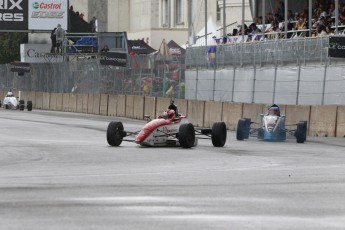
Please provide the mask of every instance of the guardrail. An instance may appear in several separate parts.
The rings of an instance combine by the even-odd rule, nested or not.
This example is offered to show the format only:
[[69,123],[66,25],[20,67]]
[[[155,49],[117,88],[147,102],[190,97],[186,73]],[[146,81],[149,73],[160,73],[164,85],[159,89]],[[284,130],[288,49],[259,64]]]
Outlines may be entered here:
[[[94,114],[99,115],[124,117],[136,119],[143,119],[145,113],[155,118],[165,110],[169,104],[169,98],[151,97],[131,95],[88,94],[65,93],[22,92],[14,91],[15,96],[20,94],[22,100],[29,100],[33,101],[33,109],[39,109]],[[255,122],[259,122],[259,115],[266,112],[269,105],[263,104],[237,103],[189,100],[175,100],[180,112],[188,117],[191,123],[200,127],[211,127],[214,121],[225,121],[229,130],[235,130],[238,120],[243,117],[250,118]],[[296,105],[279,105],[281,109],[281,113],[286,115],[286,124],[296,123],[302,120],[308,120],[308,135],[313,136],[336,137],[345,137],[345,106],[332,105],[320,106]],[[6,92],[0,92],[0,95],[5,96]]]

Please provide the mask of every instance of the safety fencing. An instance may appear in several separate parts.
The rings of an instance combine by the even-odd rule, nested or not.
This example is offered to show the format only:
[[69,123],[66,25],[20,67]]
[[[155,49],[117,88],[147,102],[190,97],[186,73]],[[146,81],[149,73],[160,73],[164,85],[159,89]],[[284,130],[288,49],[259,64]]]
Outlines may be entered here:
[[[133,118],[143,120],[144,114],[156,117],[164,112],[169,104],[169,98],[133,95],[95,94],[73,93],[61,93],[33,92],[26,91],[24,92],[15,91],[14,95],[20,95],[20,99],[33,101],[33,109],[84,113],[108,116]],[[179,109],[179,112],[188,117],[190,122],[199,127],[211,127],[215,121],[224,121],[229,130],[235,130],[237,123],[240,118],[250,118],[254,122],[260,122],[260,114],[265,113],[270,106],[266,104],[240,103],[177,99],[176,103]],[[333,105],[318,106],[302,105],[285,105],[280,105],[281,113],[286,115],[286,124],[295,124],[303,120],[308,121],[308,135],[312,136],[335,137],[345,137],[345,106]],[[5,96],[6,92],[2,91],[0,95]]]
[[262,41],[257,41],[242,43],[236,43],[221,45],[191,47],[187,49],[186,56],[186,69],[221,69],[231,67],[256,66],[268,66],[301,65],[315,64],[324,65],[331,60],[328,56],[329,40],[329,36],[323,37],[309,37],[289,39]]
[[73,92],[80,93],[125,94],[151,96],[184,98],[184,92],[185,70],[184,57],[175,57],[168,60],[156,59],[156,56],[140,56],[130,57],[129,63],[128,67],[119,67],[100,65],[100,58],[93,58],[80,61],[73,61],[73,56],[67,56],[71,61],[48,63],[31,63],[30,69],[30,73],[25,73],[19,74],[11,71],[11,65],[0,65],[0,90],[15,89],[25,91],[31,91],[55,93],[68,93]]

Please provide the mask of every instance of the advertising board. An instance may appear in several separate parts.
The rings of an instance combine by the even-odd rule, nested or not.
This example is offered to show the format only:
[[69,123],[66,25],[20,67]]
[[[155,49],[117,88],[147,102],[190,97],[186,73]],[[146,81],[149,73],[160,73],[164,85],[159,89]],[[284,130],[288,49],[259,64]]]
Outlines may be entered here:
[[69,5],[68,0],[43,0],[39,1],[35,0],[0,0],[0,31],[24,31],[31,30],[50,31],[54,28],[59,24],[66,30],[68,29],[68,15]]
[[51,48],[51,44],[21,44],[20,49],[21,58],[21,62],[32,63],[36,63],[57,62],[61,62],[64,60],[63,59],[62,55],[50,53]]

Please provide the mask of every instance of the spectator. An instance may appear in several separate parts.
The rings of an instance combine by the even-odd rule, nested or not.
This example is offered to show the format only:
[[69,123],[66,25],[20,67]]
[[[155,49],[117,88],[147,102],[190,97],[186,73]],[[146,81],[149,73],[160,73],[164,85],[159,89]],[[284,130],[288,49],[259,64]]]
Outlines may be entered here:
[[98,32],[98,21],[96,17],[94,16],[92,20],[90,21],[91,27],[91,32],[94,32],[92,33]]
[[57,28],[55,27],[51,32],[50,39],[51,37],[51,42],[52,44],[50,52],[53,53],[55,53],[56,45],[57,45],[56,42],[56,37],[55,32]]
[[60,26],[62,25],[58,24],[56,29],[54,33],[56,37],[56,42],[57,52],[62,52],[64,39],[65,39],[65,30]]
[[101,52],[108,52],[109,51],[109,47],[107,45],[103,45],[105,46],[101,49]]
[[84,14],[82,12],[79,16],[80,18],[84,20]]
[[317,36],[326,36],[327,35],[326,28],[324,25],[319,25],[317,28]]
[[334,35],[334,32],[330,25],[327,25],[325,30],[328,36],[329,35]]

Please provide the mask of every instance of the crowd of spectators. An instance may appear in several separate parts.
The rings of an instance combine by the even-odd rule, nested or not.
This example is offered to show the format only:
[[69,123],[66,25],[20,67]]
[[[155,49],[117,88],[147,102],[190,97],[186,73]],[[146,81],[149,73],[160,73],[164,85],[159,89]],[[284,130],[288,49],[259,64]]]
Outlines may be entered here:
[[[309,9],[303,9],[299,12],[294,12],[291,10],[287,10],[287,21],[285,22],[285,5],[283,0],[276,0],[274,12],[268,12],[265,16],[264,21],[262,16],[257,17],[254,22],[248,26],[244,23],[244,30],[242,30],[242,25],[240,25],[224,38],[217,41],[218,44],[222,40],[223,43],[230,43],[238,41],[237,38],[241,40],[242,32],[243,31],[247,41],[263,40],[268,39],[278,39],[285,38],[285,23],[287,24],[287,38],[302,37],[311,37],[333,35],[335,34],[336,25],[335,14],[336,16],[334,1],[332,0],[315,0],[312,7],[312,27],[309,28]],[[338,15],[338,33],[342,33],[345,32],[345,1],[339,0]]]

